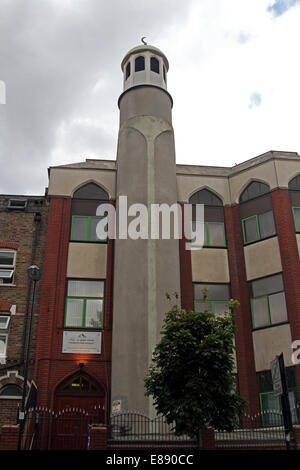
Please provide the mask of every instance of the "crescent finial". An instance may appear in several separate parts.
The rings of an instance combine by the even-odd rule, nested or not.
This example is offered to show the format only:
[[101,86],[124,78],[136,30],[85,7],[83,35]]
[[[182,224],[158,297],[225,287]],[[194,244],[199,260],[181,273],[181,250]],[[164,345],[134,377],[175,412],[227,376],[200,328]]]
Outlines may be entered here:
[[147,38],[145,36],[141,38],[141,42],[142,41],[144,45],[148,45],[147,44],[144,39]]

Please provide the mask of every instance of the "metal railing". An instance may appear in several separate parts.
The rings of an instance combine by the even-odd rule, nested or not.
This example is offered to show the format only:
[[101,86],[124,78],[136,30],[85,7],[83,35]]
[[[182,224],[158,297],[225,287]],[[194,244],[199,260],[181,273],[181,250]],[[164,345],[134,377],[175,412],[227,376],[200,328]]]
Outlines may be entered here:
[[55,412],[45,407],[38,407],[29,410],[26,417],[24,431],[21,448],[25,450],[87,450],[89,425],[103,422],[104,418],[104,410],[100,407],[96,407],[90,411],[79,408],[67,408]]
[[[252,416],[245,414],[241,417],[240,425],[230,432],[226,431],[215,431],[215,445],[217,449],[247,449],[251,448],[258,449],[286,449],[286,434],[283,423],[283,416],[281,411],[273,410],[267,410]],[[299,407],[298,407],[290,411],[292,412],[293,424],[296,424],[300,422],[299,415]],[[291,440],[291,444],[293,447],[293,436],[288,436]]]
[[151,419],[146,416],[139,413],[122,413],[111,416],[108,432],[108,445],[112,448],[149,448],[158,447],[162,448],[177,447],[198,447],[197,441],[192,439],[188,436],[176,436],[174,424],[168,424],[165,417],[161,416]]

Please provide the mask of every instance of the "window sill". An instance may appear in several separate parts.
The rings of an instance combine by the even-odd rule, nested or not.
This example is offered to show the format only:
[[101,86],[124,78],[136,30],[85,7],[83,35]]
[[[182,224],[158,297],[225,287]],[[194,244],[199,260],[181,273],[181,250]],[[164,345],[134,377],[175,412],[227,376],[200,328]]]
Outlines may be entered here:
[[64,326],[63,329],[63,331],[75,331],[75,332],[79,331],[83,331],[87,332],[89,331],[98,332],[102,332],[104,331],[104,327],[98,327],[92,328],[82,327],[68,326]]
[[84,243],[88,244],[86,243],[101,244],[107,244],[108,242],[108,240],[103,241],[93,240],[76,240],[70,239],[70,243]]
[[1,396],[0,394],[0,400],[22,400],[22,396]]
[[289,321],[285,321],[283,322],[282,322],[274,324],[264,326],[255,328],[252,328],[252,332],[258,331],[266,329],[269,329],[275,327],[281,326],[287,324],[289,324]]
[[211,245],[197,245],[192,243],[190,244],[191,248],[199,249],[200,248],[219,249],[226,249],[228,248],[227,245],[222,246],[220,245],[215,245],[217,246]]
[[245,247],[251,245],[261,242],[262,242],[269,239],[277,237],[277,234],[276,234],[263,238],[261,238],[257,240],[249,242],[243,242],[243,246]]

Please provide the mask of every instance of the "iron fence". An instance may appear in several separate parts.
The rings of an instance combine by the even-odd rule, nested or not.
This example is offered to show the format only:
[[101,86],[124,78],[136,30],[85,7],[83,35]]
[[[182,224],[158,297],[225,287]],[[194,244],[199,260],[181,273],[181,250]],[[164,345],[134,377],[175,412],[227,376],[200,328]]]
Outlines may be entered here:
[[[222,431],[215,431],[215,443],[216,449],[260,449],[264,450],[287,449],[287,439],[291,448],[295,447],[292,434],[287,437],[283,423],[283,416],[281,411],[273,410],[267,410],[252,416],[245,414],[241,417],[240,424],[232,432]],[[299,406],[291,411],[293,424],[300,423],[299,414]]]
[[67,408],[55,412],[45,407],[39,407],[29,410],[26,417],[21,447],[25,450],[86,450],[88,445],[88,433],[90,424],[102,423],[104,419],[104,410],[100,407],[96,407],[89,411],[79,408]]
[[[91,426],[100,423],[104,423],[104,410],[99,406],[88,412],[82,409],[74,408],[67,408],[58,412],[42,407],[28,410],[22,440],[22,449],[31,450],[88,449],[89,433]],[[108,428],[108,436],[107,447],[114,450],[123,449],[199,449],[199,443],[188,436],[176,436],[175,431],[175,425],[167,423],[165,417],[159,416],[153,419],[138,413],[121,413],[111,416]],[[287,444],[282,413],[278,411],[266,411],[252,416],[245,414],[241,418],[233,431],[215,431],[215,449],[287,449]],[[300,424],[299,406],[291,410],[293,424]],[[294,448],[293,436],[291,435],[290,449]]]
[[192,439],[188,436],[177,436],[175,433],[175,428],[174,424],[168,424],[165,417],[161,416],[151,419],[144,415],[137,413],[122,413],[111,416],[108,435],[108,446],[115,449],[138,448],[189,448],[193,448],[198,447],[198,442]]

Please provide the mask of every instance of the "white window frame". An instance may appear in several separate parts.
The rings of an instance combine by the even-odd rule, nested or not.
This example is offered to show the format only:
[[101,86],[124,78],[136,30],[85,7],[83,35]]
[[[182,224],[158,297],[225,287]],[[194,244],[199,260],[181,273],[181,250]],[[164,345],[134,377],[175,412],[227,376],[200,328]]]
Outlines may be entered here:
[[[16,250],[10,249],[0,248],[0,253],[9,253],[14,255],[13,260],[13,264],[6,265],[4,264],[0,264],[0,286],[9,286],[14,285],[14,278],[16,263],[16,254],[17,254]],[[12,282],[5,282],[5,279],[12,279]],[[1,276],[1,271],[6,274],[3,276]]]
[[9,314],[1,314],[0,317],[0,319],[6,318],[6,322],[5,326],[2,326],[2,328],[0,323],[0,333],[1,335],[1,330],[5,330],[7,329],[9,325],[10,319],[11,318]]
[[5,338],[5,349],[3,353],[0,352],[0,363],[5,363],[7,355],[8,336],[8,334],[2,333],[0,333],[0,338],[3,337]]
[[[0,392],[0,400],[20,400],[22,397],[22,395],[2,395]],[[17,384],[5,384],[0,390],[0,391],[7,386],[11,385],[15,385]],[[21,392],[21,388],[17,385],[17,387],[20,388],[20,392]]]

